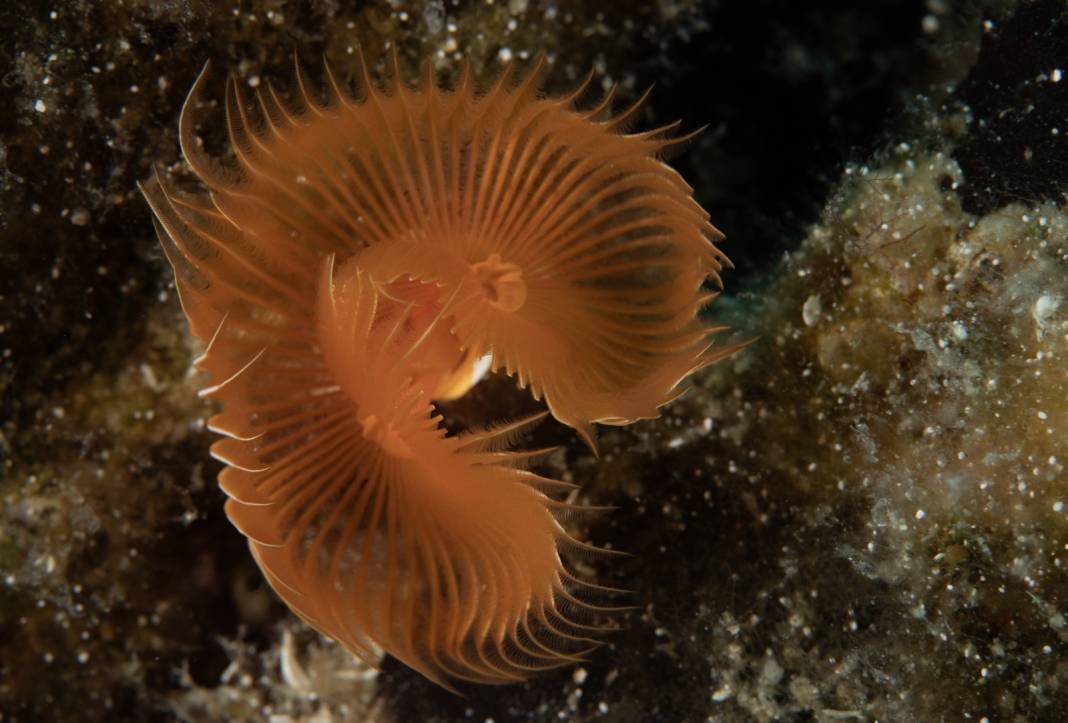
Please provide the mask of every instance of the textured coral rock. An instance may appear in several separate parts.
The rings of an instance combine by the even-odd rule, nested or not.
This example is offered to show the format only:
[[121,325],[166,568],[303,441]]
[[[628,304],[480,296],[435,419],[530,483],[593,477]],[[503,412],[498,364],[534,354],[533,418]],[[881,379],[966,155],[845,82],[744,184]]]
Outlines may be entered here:
[[[1068,289],[1068,208],[1054,204],[1008,206],[981,218],[960,210],[958,167],[944,155],[901,146],[876,166],[851,168],[837,199],[771,288],[761,325],[764,342],[751,353],[749,374],[769,378],[760,394],[743,381],[737,395],[722,397],[724,379],[708,381],[721,393],[704,402],[712,426],[742,463],[717,484],[752,496],[759,527],[790,524],[790,533],[775,532],[774,561],[786,574],[776,585],[739,583],[770,608],[750,616],[721,610],[712,626],[711,671],[719,711],[767,719],[809,710],[895,720],[925,720],[940,716],[978,719],[1053,719],[1065,703],[1068,584],[1068,527],[1065,443],[1068,421],[1068,313],[1062,302]],[[771,640],[762,666],[743,653],[761,639]],[[902,696],[875,694],[892,681]]]

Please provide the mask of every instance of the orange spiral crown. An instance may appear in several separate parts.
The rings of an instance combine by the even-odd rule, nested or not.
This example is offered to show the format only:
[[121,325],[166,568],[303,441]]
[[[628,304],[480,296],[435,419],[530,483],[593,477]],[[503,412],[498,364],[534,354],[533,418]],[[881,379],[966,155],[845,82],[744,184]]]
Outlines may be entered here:
[[713,346],[697,312],[713,297],[700,288],[728,262],[713,242],[722,238],[679,175],[658,159],[663,149],[686,139],[670,135],[675,125],[630,135],[623,130],[638,106],[610,116],[611,92],[591,110],[576,106],[588,82],[563,97],[540,95],[541,60],[522,78],[509,65],[486,91],[476,92],[468,65],[451,91],[438,84],[429,65],[418,87],[403,84],[395,52],[391,81],[379,88],[360,59],[358,94],[344,92],[329,70],[326,102],[314,99],[303,73],[297,68],[298,102],[288,105],[270,88],[248,105],[233,77],[227,86],[226,115],[233,161],[225,165],[204,152],[195,136],[193,114],[208,68],[198,77],[181,112],[182,153],[209,193],[193,198],[155,178],[143,185],[192,333],[208,344],[197,364],[217,382],[201,393],[223,403],[208,425],[222,436],[211,453],[228,466],[219,474],[228,513],[272,587],[296,614],[370,663],[381,648],[443,686],[457,679],[501,684],[577,660],[597,643],[599,596],[617,591],[577,578],[564,563],[561,550],[596,550],[570,537],[557,518],[572,507],[553,496],[572,487],[526,469],[542,451],[511,451],[515,439],[542,415],[467,435],[447,435],[431,400],[459,397],[477,381],[479,360],[514,377],[594,447],[593,423],[622,424],[657,416],[688,374],[735,351],[735,346]]

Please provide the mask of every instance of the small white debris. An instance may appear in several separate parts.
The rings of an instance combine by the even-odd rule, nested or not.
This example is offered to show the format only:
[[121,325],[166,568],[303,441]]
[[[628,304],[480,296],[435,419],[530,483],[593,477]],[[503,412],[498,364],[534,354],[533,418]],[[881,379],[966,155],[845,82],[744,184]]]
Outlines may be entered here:
[[445,9],[443,0],[429,0],[424,4],[423,19],[428,34],[435,35],[439,33],[443,30],[445,23]]
[[815,294],[809,296],[804,303],[802,309],[802,318],[806,326],[811,327],[818,323],[822,312],[822,302],[820,296]]
[[1036,333],[1040,340],[1051,324],[1052,318],[1059,308],[1063,300],[1058,296],[1048,294],[1044,294],[1037,299],[1032,308],[1032,317],[1037,327]]
[[39,113],[43,113],[47,111],[47,107],[43,100],[37,99],[34,105],[35,111]]
[[781,682],[785,672],[782,667],[773,656],[769,655],[765,660],[761,676],[762,682],[770,686],[774,686]]
[[302,667],[297,657],[295,646],[292,635],[289,631],[283,631],[280,661],[282,679],[292,688],[299,691],[307,691],[311,689],[311,680]]

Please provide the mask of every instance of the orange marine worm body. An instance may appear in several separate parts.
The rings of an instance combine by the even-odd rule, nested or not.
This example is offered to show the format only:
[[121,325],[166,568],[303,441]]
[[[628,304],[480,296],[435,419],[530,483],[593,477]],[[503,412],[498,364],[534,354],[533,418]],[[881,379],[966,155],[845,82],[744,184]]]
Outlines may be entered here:
[[737,348],[713,345],[698,312],[712,297],[700,288],[728,262],[713,242],[721,238],[681,177],[657,157],[680,140],[666,128],[629,134],[622,130],[635,108],[610,116],[610,96],[591,110],[577,107],[585,85],[567,96],[545,97],[539,92],[541,65],[519,78],[509,65],[489,88],[477,92],[467,67],[452,90],[440,86],[430,70],[415,88],[402,83],[395,55],[392,79],[380,88],[361,61],[358,93],[343,91],[328,70],[328,99],[315,100],[298,68],[298,102],[285,104],[271,88],[247,104],[233,78],[226,89],[226,117],[234,160],[225,165],[201,150],[192,119],[207,68],[197,80],[181,113],[180,136],[184,157],[209,193],[190,197],[156,177],[143,185],[192,333],[208,344],[197,364],[213,378],[202,394],[223,403],[208,425],[222,436],[211,453],[227,465],[218,479],[228,498],[226,509],[273,588],[296,614],[370,663],[384,650],[443,686],[459,680],[501,684],[580,659],[597,644],[599,597],[616,591],[580,579],[568,570],[562,550],[595,550],[569,536],[557,518],[571,507],[554,497],[572,486],[526,470],[534,454],[509,449],[516,438],[543,415],[464,435],[447,435],[431,400],[458,397],[477,381],[476,366],[483,357],[546,401],[550,413],[594,444],[593,423],[622,424],[658,415],[658,408],[678,395],[683,378]]

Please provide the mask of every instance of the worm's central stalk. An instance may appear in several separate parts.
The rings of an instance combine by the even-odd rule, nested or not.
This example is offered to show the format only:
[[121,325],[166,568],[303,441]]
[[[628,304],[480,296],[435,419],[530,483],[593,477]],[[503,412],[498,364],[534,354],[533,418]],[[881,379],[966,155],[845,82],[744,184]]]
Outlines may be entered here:
[[486,299],[494,308],[506,312],[514,312],[523,307],[527,297],[527,287],[520,267],[513,263],[502,261],[499,254],[493,252],[488,258],[472,265],[471,270]]

